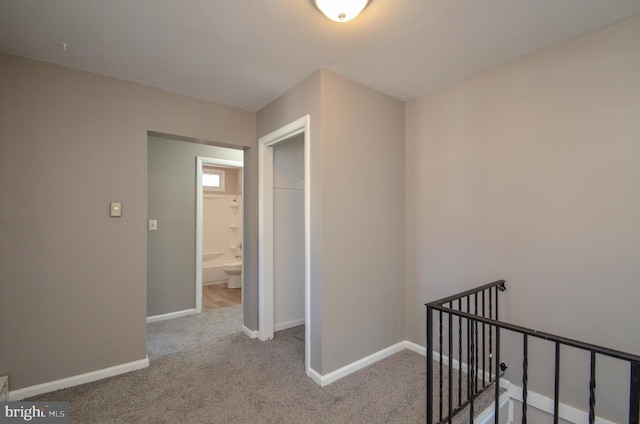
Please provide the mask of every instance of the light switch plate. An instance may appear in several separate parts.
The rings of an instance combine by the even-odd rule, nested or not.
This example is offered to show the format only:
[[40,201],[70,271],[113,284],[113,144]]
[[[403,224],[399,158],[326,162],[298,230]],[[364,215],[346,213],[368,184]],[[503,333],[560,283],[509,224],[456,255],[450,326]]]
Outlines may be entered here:
[[156,231],[157,229],[157,220],[153,219],[149,219],[151,220],[148,220],[148,230],[151,231]]
[[111,202],[110,205],[110,216],[113,217],[121,217],[122,215],[122,202]]

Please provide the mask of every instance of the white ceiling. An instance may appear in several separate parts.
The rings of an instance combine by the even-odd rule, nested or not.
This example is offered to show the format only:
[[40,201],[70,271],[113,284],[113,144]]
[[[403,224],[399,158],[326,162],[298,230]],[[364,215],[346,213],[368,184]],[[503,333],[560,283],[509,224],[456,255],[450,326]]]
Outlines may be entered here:
[[[341,24],[328,20],[313,5],[312,0],[0,0],[0,51],[122,79],[254,111],[258,110],[318,69],[323,68],[403,100],[411,99],[524,54],[640,13],[640,0],[374,0],[356,20]],[[68,43],[68,51],[63,51],[62,42]]]

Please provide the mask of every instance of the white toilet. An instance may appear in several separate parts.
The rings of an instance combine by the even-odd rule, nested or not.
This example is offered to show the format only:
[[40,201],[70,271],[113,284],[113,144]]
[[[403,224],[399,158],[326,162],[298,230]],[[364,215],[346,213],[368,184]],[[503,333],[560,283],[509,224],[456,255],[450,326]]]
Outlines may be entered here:
[[241,262],[236,264],[230,264],[222,267],[228,277],[228,283],[227,288],[242,288],[242,280],[241,276],[242,268]]

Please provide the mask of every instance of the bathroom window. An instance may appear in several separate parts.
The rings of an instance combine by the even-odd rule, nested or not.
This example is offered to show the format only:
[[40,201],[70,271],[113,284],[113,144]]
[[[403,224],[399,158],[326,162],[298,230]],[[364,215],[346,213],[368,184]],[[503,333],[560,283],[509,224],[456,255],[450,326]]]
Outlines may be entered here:
[[225,191],[225,172],[222,170],[205,169],[203,171],[203,178],[202,183],[205,190],[210,191]]

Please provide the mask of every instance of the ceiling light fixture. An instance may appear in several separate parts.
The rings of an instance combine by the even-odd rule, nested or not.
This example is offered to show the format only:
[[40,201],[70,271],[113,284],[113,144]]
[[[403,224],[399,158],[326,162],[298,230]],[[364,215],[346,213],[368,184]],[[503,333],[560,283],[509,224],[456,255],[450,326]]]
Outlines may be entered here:
[[346,22],[351,20],[358,16],[361,12],[368,4],[371,0],[315,0],[316,7],[330,19],[337,22]]

